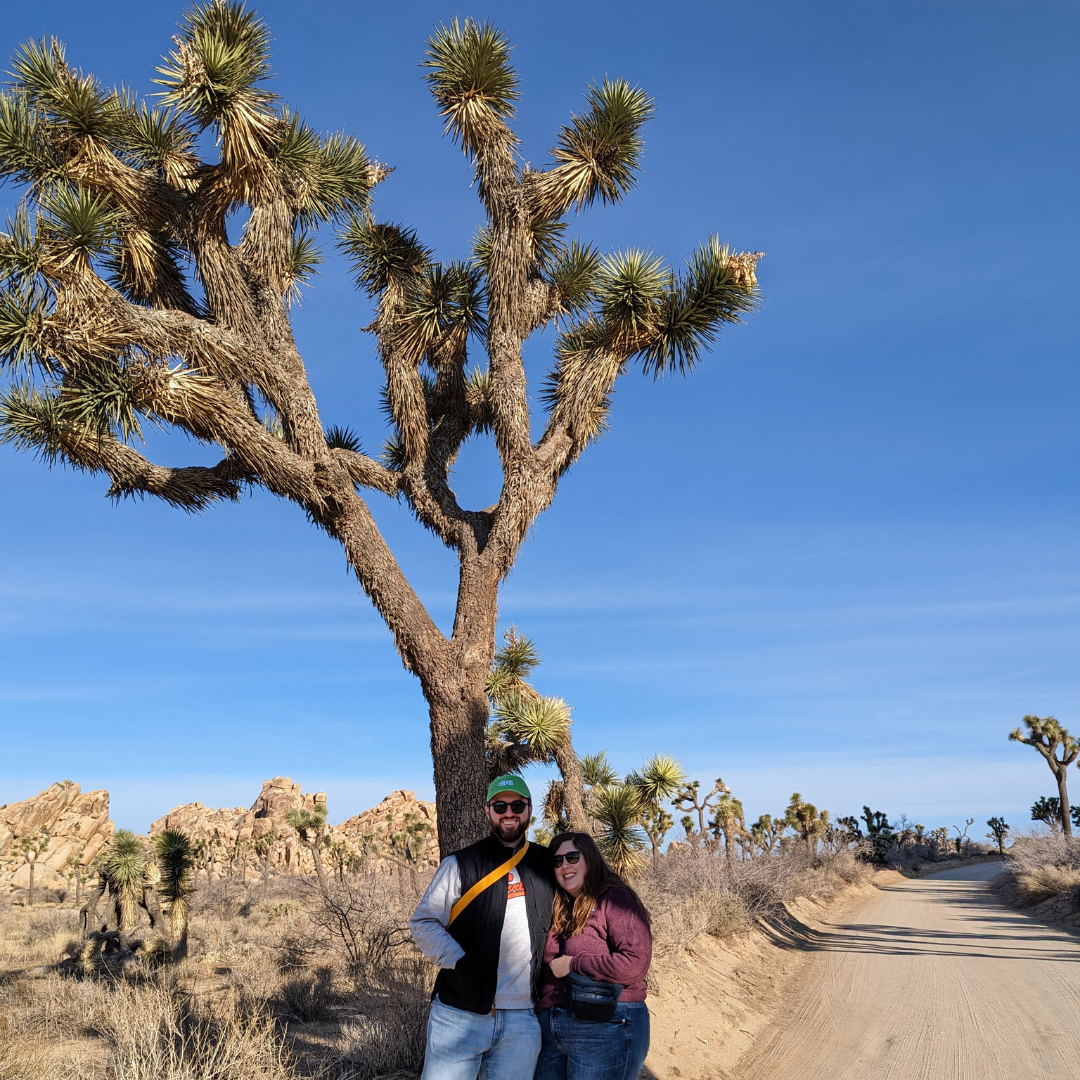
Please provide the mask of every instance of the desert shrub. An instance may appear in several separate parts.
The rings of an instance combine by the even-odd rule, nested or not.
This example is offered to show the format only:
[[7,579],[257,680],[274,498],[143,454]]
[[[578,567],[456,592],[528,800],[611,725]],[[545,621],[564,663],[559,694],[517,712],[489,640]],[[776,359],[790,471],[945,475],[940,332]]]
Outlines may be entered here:
[[39,1042],[18,1030],[12,1018],[0,1013],[0,1080],[39,1080],[48,1073],[45,1057]]
[[702,933],[723,938],[746,929],[753,920],[774,913],[782,903],[799,897],[828,898],[848,885],[865,879],[872,872],[854,847],[815,851],[804,844],[793,844],[782,850],[741,858],[728,858],[702,847],[674,845],[666,856],[649,864],[634,881],[652,917],[655,943],[660,951],[682,945]]
[[1033,905],[1062,894],[1080,885],[1080,870],[1070,867],[1044,866],[1036,869],[1017,873],[1014,879],[1025,905]]
[[174,977],[165,974],[153,985],[118,987],[109,1002],[104,1035],[112,1046],[108,1070],[111,1080],[253,1080],[285,1080],[296,1075],[283,1034],[268,1013],[244,1014],[220,1000],[212,1008],[181,989]]
[[338,999],[334,991],[332,971],[324,967],[311,971],[297,972],[287,977],[281,982],[275,1010],[283,1019],[307,1022],[328,1020],[332,1014],[332,1007]]
[[33,908],[24,922],[24,940],[29,947],[44,942],[53,943],[58,937],[65,938],[78,933],[79,923],[78,911],[73,908],[57,907]]

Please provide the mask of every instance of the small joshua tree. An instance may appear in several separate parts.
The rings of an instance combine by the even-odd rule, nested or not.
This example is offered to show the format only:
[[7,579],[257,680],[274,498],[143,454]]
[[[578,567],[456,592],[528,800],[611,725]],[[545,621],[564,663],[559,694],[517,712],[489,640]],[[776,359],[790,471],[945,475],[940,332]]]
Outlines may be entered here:
[[726,858],[735,858],[735,843],[746,833],[745,817],[742,803],[728,791],[721,794],[714,805],[712,818],[708,824],[714,836],[718,841],[722,833]]
[[259,863],[261,876],[264,884],[269,880],[270,870],[270,862],[274,846],[281,838],[274,831],[270,831],[252,838],[252,848]]
[[288,811],[286,815],[286,822],[296,833],[300,843],[311,853],[320,887],[324,894],[328,894],[329,886],[323,863],[321,851],[326,823],[326,807],[320,804],[315,806],[314,810],[296,809]]
[[[692,372],[720,330],[756,307],[758,253],[733,253],[713,235],[676,271],[645,250],[604,253],[566,234],[568,213],[598,203],[617,203],[635,185],[653,100],[621,78],[589,86],[584,109],[560,129],[548,168],[526,166],[511,124],[520,95],[509,42],[492,26],[454,20],[430,37],[423,67],[436,109],[467,158],[485,219],[468,263],[441,263],[411,228],[374,220],[370,193],[390,174],[350,135],[321,136],[265,86],[271,74],[269,28],[241,4],[209,0],[190,9],[158,74],[163,94],[153,107],[70,66],[59,41],[29,42],[12,60],[13,83],[0,102],[0,178],[23,186],[28,196],[0,241],[0,358],[15,376],[0,404],[2,438],[55,463],[105,477],[114,498],[150,496],[193,513],[257,485],[292,504],[342,546],[348,565],[387,624],[406,669],[417,676],[428,703],[440,839],[444,855],[482,836],[488,675],[495,650],[498,592],[536,518],[552,503],[562,477],[606,428],[616,382],[634,365],[650,376]],[[314,236],[321,227],[335,227],[359,288],[375,301],[374,334],[391,431],[381,456],[366,454],[355,431],[324,426],[291,325],[290,304],[322,260]],[[398,497],[458,558],[457,608],[449,637],[434,623],[376,525],[368,500]],[[499,455],[503,487],[492,506],[462,507],[450,479],[460,449],[470,437],[492,438]],[[138,448],[143,422],[176,429],[221,452],[217,464],[164,468]],[[529,394],[523,343],[544,328],[554,330],[554,358],[540,394]],[[231,220],[242,227],[238,244],[228,238]],[[470,371],[470,345],[481,359]]]
[[50,839],[48,832],[41,832],[35,835],[22,837],[15,845],[14,849],[29,866],[29,876],[27,896],[27,906],[33,906],[36,864],[37,858],[49,847]]
[[967,819],[963,832],[955,824],[952,828],[956,830],[958,834],[954,841],[956,854],[961,856],[964,844],[968,839],[967,834],[968,830],[974,822],[974,819]]
[[1022,722],[1027,731],[1026,735],[1021,728],[1014,729],[1009,735],[1009,739],[1031,746],[1043,757],[1055,778],[1058,787],[1059,817],[1062,830],[1066,836],[1072,836],[1070,808],[1067,786],[1067,770],[1080,753],[1080,740],[1073,736],[1052,716],[1044,718],[1029,714],[1024,717]]
[[1004,844],[1010,829],[1010,827],[1001,816],[994,816],[987,820],[987,824],[991,831],[986,834],[987,838],[992,840],[998,845],[1000,854],[1004,857],[1005,853]]
[[194,891],[194,877],[195,859],[193,847],[187,836],[179,830],[166,830],[153,838],[153,852],[160,875],[158,890],[165,903],[165,910],[169,918],[173,941],[171,952],[172,959],[179,960],[186,958],[188,950],[188,924],[189,898]]

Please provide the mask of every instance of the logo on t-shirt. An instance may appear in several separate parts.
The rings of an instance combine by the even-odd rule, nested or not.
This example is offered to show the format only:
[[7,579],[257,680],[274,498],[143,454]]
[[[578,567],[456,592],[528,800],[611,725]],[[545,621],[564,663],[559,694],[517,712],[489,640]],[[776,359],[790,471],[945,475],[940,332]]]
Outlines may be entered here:
[[509,871],[507,894],[507,900],[521,897],[525,897],[526,893],[525,887],[522,881],[515,871]]

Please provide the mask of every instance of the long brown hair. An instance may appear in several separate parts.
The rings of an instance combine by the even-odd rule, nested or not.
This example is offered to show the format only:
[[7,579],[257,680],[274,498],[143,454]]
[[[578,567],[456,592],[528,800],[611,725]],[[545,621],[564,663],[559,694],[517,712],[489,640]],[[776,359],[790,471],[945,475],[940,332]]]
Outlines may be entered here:
[[570,896],[560,885],[556,889],[553,905],[552,929],[560,938],[572,937],[582,932],[599,897],[608,887],[615,885],[626,889],[634,897],[648,923],[648,914],[638,896],[621,875],[616,872],[606,860],[590,834],[579,832],[564,832],[554,837],[547,847],[553,856],[563,843],[570,841],[582,855],[587,865],[583,889],[576,898]]

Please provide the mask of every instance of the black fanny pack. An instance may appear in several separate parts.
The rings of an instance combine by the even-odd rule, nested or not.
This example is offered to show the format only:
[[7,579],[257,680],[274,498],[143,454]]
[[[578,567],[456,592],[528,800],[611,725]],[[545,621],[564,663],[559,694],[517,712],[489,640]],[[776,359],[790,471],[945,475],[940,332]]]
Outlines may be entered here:
[[625,988],[623,985],[594,979],[579,973],[571,972],[564,979],[564,1005],[569,1015],[577,1019],[598,1022],[610,1022],[613,1018],[621,995]]

